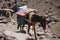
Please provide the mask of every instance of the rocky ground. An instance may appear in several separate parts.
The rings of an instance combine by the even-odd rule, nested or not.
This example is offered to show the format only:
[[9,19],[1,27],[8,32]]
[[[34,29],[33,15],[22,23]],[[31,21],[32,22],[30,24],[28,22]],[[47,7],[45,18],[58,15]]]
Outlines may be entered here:
[[[4,24],[5,23],[0,23],[0,32],[0,36],[3,36],[1,35],[2,33],[4,37],[5,36],[8,36],[6,37],[8,40],[34,40],[34,33],[32,29],[31,28],[30,32],[32,36],[30,36],[26,33],[27,34],[21,33],[17,33],[15,32],[20,30],[17,30],[17,22],[16,21],[12,19],[12,21],[8,23]],[[60,40],[60,38],[59,38],[53,33],[52,32],[48,27],[46,31],[45,29],[45,33],[42,28],[43,27],[38,27],[36,24],[36,30],[37,36],[37,40]],[[24,29],[27,33],[27,27],[26,27]],[[0,40],[4,40],[2,39],[0,39]],[[0,22],[2,21],[1,19]],[[4,20],[3,19],[3,21],[4,21]],[[4,34],[5,34],[6,35],[4,35]],[[9,37],[10,37],[10,38],[9,39]],[[11,39],[11,37],[12,37],[12,38]],[[29,38],[30,38],[31,39],[29,39]]]
[[[60,0],[34,0],[32,1],[32,0],[28,1],[28,3],[26,3],[28,5],[28,7],[30,7],[30,8],[34,8],[40,11],[39,12],[40,14],[39,15],[44,15],[46,13],[54,15],[59,18],[58,20],[60,21]],[[34,34],[32,30],[30,32],[32,34],[32,36],[29,36],[30,35],[24,34],[23,33],[21,34],[21,33],[16,33],[16,31],[19,31],[19,30],[17,30],[17,22],[16,22],[16,15],[15,14],[12,16],[12,21],[8,23],[4,24],[4,23],[0,23],[0,36],[2,36],[8,39],[8,40],[25,40],[26,39],[26,40],[30,40],[30,39],[33,40],[34,39]],[[59,29],[60,29],[60,23],[55,24],[50,27],[51,27],[46,30],[45,34],[41,27],[40,28],[37,25],[36,32],[39,34],[37,35],[37,40],[60,40],[60,38],[59,38],[56,36],[56,34],[60,36],[60,32]],[[2,8],[3,7],[3,4],[7,5],[8,3],[11,3],[11,7],[8,8],[12,8],[14,4],[13,3],[14,3],[14,0],[11,0],[11,1],[2,1],[2,2],[0,2],[0,8]],[[21,3],[20,2],[19,0],[17,0],[20,3],[20,6],[21,4],[24,4],[22,0]],[[5,21],[5,20],[0,20],[0,22],[2,21]],[[1,39],[0,40],[3,40],[3,38]],[[26,30],[26,27],[25,27],[25,30]],[[28,36],[30,39],[28,39]],[[31,39],[32,37],[33,39]],[[8,36],[6,37],[6,36]],[[20,39],[20,38],[22,38]],[[23,35],[24,35],[24,36]],[[1,37],[0,37],[1,38]],[[7,37],[8,37],[8,38]],[[16,38],[16,39],[15,39]]]

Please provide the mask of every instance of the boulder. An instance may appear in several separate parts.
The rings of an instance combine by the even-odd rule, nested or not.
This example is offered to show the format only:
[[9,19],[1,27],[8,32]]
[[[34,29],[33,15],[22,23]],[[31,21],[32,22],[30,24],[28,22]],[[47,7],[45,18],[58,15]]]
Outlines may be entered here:
[[5,36],[6,34],[6,38],[10,39],[8,38],[12,39],[13,37],[13,40],[27,40],[27,38],[31,38],[28,34],[20,33],[18,33],[10,31],[4,31]]

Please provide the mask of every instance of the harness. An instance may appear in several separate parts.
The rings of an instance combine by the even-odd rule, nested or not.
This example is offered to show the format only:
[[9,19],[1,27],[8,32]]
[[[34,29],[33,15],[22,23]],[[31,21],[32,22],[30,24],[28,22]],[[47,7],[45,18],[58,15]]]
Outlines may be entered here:
[[32,15],[36,14],[33,12],[32,12],[29,14],[29,20],[31,23]]

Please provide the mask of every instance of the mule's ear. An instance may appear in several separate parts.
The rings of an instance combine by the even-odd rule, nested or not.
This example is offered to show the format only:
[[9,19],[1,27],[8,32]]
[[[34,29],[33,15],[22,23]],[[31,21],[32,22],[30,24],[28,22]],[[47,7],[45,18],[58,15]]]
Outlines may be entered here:
[[34,10],[35,14],[36,13],[40,12],[38,10]]

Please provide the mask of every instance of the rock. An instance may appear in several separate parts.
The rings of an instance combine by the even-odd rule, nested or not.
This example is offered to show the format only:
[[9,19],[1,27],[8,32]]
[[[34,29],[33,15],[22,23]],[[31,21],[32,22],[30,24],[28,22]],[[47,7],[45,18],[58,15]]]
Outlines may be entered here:
[[[26,40],[27,38],[31,38],[28,34],[18,33],[17,33],[10,31],[4,31],[4,35],[5,34],[7,39],[11,39],[10,38],[14,40],[14,39],[17,40]],[[23,38],[22,39],[22,37],[23,37]]]
[[4,31],[0,31],[0,38],[5,37],[4,33],[2,32]]
[[60,6],[56,7],[59,9],[60,9]]
[[29,39],[28,37],[27,40],[35,40],[33,38]]
[[56,36],[60,37],[60,22],[57,22],[57,23],[51,26],[50,29]]

